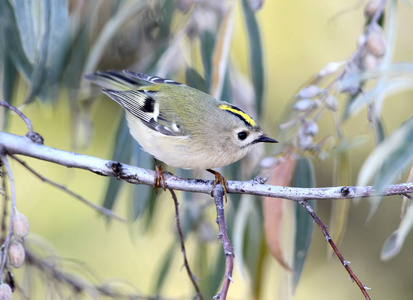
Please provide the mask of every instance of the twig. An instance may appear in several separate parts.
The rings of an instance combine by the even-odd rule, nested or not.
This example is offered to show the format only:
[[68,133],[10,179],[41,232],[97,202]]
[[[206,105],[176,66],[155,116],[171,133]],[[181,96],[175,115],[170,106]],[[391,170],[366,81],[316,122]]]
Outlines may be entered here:
[[7,256],[13,231],[13,221],[15,213],[16,207],[16,197],[14,181],[12,170],[6,156],[1,154],[0,159],[5,167],[6,168],[6,172],[10,182],[11,198],[11,205],[9,225],[8,232],[5,240],[2,246],[3,253],[2,254],[2,260],[0,270],[0,274],[3,274],[4,267],[7,260]]
[[83,203],[100,213],[123,222],[126,222],[127,220],[119,216],[112,211],[104,207],[95,204],[89,201],[80,195],[70,190],[66,187],[51,180],[41,175],[36,171],[26,164],[26,163],[15,156],[13,155],[9,155],[18,162],[34,175],[42,181],[62,190],[68,194],[79,200]]
[[26,124],[28,131],[26,135],[31,141],[39,144],[43,144],[44,141],[42,136],[33,130],[33,126],[30,119],[25,116],[21,111],[7,102],[5,101],[0,101],[0,106],[3,106],[11,110],[17,114]]
[[7,109],[11,110],[17,114],[26,124],[27,128],[30,133],[34,133],[33,128],[31,120],[24,115],[21,111],[7,102],[5,101],[0,101],[0,106],[6,107]]
[[369,288],[364,285],[358,278],[353,271],[349,266],[350,262],[345,260],[343,256],[340,252],[327,230],[326,226],[324,224],[316,214],[312,208],[308,203],[307,200],[299,201],[299,202],[308,212],[320,228],[327,242],[329,243],[339,259],[349,274],[351,279],[355,281],[364,295],[365,299],[371,299],[367,292]]
[[197,295],[198,299],[203,300],[203,297],[196,281],[196,277],[193,274],[190,268],[187,258],[184,241],[184,237],[182,231],[180,223],[179,212],[179,203],[177,199],[176,194],[173,189],[169,189],[173,199],[175,208],[175,212],[176,224],[178,232],[180,239],[181,247],[181,251],[183,255],[184,261],[184,265],[190,279],[197,293]]
[[233,268],[233,263],[234,255],[233,248],[230,241],[227,233],[227,229],[225,220],[224,203],[223,204],[224,191],[220,185],[217,185],[214,190],[214,197],[217,214],[216,224],[217,222],[219,229],[218,237],[221,241],[224,249],[226,263],[225,264],[225,268],[224,281],[222,287],[220,291],[214,298],[222,299],[222,300],[226,299],[230,283],[233,282],[232,276]]
[[[24,137],[2,132],[0,132],[0,147],[3,147],[4,154],[19,154],[55,163],[68,167],[78,168],[88,170],[102,176],[113,176],[134,184],[143,184],[153,186],[155,178],[155,171],[148,170],[95,157],[61,150],[34,143]],[[241,194],[246,194],[287,199],[295,201],[300,201],[308,199],[322,200],[363,198],[375,196],[387,196],[413,193],[413,183],[411,182],[384,186],[380,191],[376,191],[373,186],[346,186],[315,188],[301,188],[274,186],[263,184],[258,180],[253,180],[249,181],[228,181],[228,193]],[[210,194],[213,184],[213,180],[190,179],[164,174],[166,187],[171,189],[192,192]],[[112,168],[112,166],[119,164],[118,168]]]

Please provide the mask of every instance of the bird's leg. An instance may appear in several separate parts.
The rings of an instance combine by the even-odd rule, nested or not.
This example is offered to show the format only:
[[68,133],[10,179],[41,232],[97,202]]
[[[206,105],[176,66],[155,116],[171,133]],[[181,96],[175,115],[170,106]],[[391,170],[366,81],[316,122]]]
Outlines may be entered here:
[[225,203],[227,202],[227,198],[228,184],[225,178],[218,172],[211,169],[207,169],[207,171],[215,175],[215,179],[213,185],[213,187],[211,191],[211,196],[213,196],[213,193],[217,183],[219,182],[224,192]]
[[156,168],[155,181],[153,187],[154,190],[155,188],[155,193],[157,193],[159,187],[162,187],[164,191],[166,191],[165,180],[163,175],[163,171],[161,165],[159,164],[158,163],[155,157],[154,156],[155,168]]

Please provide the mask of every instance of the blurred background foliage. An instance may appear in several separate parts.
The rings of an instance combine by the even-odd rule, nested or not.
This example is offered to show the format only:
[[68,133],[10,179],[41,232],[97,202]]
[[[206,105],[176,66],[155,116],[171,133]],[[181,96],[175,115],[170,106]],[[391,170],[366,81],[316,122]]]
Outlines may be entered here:
[[[0,0],[0,30],[1,90],[3,99],[18,107],[30,118],[48,146],[74,151],[152,169],[152,160],[130,137],[120,108],[83,80],[84,75],[98,70],[129,69],[174,79],[236,104],[258,119],[268,134],[282,142],[274,148],[257,149],[243,160],[222,170],[228,180],[248,180],[258,175],[266,176],[270,183],[304,187],[365,184],[374,184],[378,189],[386,183],[407,181],[412,161],[412,103],[413,39],[409,38],[413,11],[408,1],[389,1],[378,22],[383,29],[368,25],[373,16],[363,16],[365,1],[269,1],[255,0],[219,1],[166,0],[162,1]],[[90,200],[103,205],[130,219],[130,226],[103,219],[62,192],[45,185],[14,164],[19,210],[29,217],[32,232],[25,246],[78,279],[83,287],[77,297],[92,298],[107,291],[119,291],[115,298],[130,294],[186,298],[194,295],[185,271],[181,271],[182,259],[175,232],[173,202],[165,195],[155,196],[150,187],[128,185],[118,181],[25,158],[30,165],[47,177],[64,184]],[[360,293],[336,258],[329,260],[324,239],[303,209],[290,201],[260,199],[246,195],[231,195],[226,208],[228,230],[235,249],[235,280],[230,288],[229,299],[291,299],[339,299],[362,298]],[[409,234],[413,219],[411,201],[398,197],[382,199],[361,199],[356,206],[347,201],[317,201],[317,211],[339,243],[341,251],[363,283],[372,288],[373,299],[410,299],[413,292],[410,251],[413,247]],[[224,272],[223,252],[218,239],[212,198],[180,192],[181,210],[189,259],[206,299],[210,299],[219,289]],[[75,292],[62,280],[55,279],[32,260],[15,273],[17,283],[31,299],[55,299]],[[24,123],[0,108],[1,127],[11,133],[25,134]],[[385,51],[371,58],[366,38],[373,32],[385,37]],[[169,170],[180,176],[210,177],[206,174]],[[327,63],[345,61],[330,67],[328,74],[320,75]],[[307,86],[312,84],[320,89],[315,95],[308,94]]]

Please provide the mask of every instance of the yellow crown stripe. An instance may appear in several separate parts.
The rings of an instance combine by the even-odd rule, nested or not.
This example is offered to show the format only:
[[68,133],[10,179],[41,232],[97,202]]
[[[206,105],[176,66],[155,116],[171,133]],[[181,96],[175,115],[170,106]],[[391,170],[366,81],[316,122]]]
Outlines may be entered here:
[[229,111],[239,116],[248,124],[253,127],[254,127],[257,125],[255,121],[247,114],[239,109],[233,106],[225,105],[223,104],[219,106],[220,109]]

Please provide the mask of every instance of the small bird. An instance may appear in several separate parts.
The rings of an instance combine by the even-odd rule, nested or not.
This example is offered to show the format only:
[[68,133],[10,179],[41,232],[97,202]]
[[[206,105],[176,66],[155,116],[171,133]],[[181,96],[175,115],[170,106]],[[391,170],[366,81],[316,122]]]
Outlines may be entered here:
[[199,90],[171,80],[132,71],[125,70],[121,72],[115,71],[99,72],[84,77],[105,89],[101,90],[125,109],[129,128],[132,136],[142,147],[146,151],[155,158],[156,174],[154,188],[162,187],[165,191],[165,182],[160,165],[156,164],[157,159],[173,167],[189,169],[207,170],[215,175],[214,187],[219,181],[226,196],[227,184],[225,179],[220,173],[211,169],[228,165],[241,159],[256,145],[262,143],[277,143],[277,141],[266,136],[256,121],[241,109],[227,102],[221,101]]

